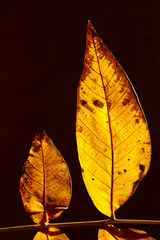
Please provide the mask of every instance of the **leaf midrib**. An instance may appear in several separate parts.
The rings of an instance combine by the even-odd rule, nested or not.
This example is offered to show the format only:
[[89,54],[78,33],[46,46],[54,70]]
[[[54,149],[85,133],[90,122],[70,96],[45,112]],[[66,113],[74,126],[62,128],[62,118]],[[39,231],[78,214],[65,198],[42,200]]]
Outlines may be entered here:
[[44,223],[47,222],[47,218],[46,205],[46,175],[45,166],[45,162],[43,150],[42,140],[40,140],[41,144],[42,154],[43,170],[43,200],[44,214]]
[[99,74],[101,78],[103,88],[106,102],[107,108],[108,121],[110,133],[111,145],[111,157],[112,161],[111,172],[111,202],[110,200],[111,204],[111,218],[114,219],[115,217],[113,207],[113,187],[114,171],[114,159],[113,142],[113,136],[112,132],[111,121],[109,111],[109,107],[107,99],[107,95],[105,89],[105,87],[102,74],[101,71],[100,65],[97,52],[96,46],[93,35],[92,34],[93,43],[95,51],[95,53],[97,60],[99,72]]

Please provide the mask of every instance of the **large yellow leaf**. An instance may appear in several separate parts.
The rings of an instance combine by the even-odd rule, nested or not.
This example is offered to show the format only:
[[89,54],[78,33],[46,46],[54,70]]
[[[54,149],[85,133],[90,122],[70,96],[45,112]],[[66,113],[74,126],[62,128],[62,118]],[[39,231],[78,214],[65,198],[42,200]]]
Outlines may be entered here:
[[119,228],[112,226],[106,226],[106,228],[105,229],[101,228],[99,229],[98,236],[98,240],[131,240],[154,240],[154,238],[150,237],[147,233],[141,230],[130,228],[119,229]]
[[28,213],[35,223],[39,223],[43,225],[44,223],[48,222],[49,219],[53,219],[59,216],[64,210],[68,208],[71,196],[71,181],[69,171],[67,166],[63,158],[59,152],[53,144],[50,138],[45,134],[35,136],[29,154],[28,158],[24,165],[24,172],[20,180],[20,191],[25,210]]
[[86,47],[83,72],[79,83],[77,101],[76,134],[79,158],[81,166],[83,178],[89,194],[98,210],[110,217],[114,217],[114,213],[134,192],[140,180],[144,177],[148,170],[150,163],[150,157],[151,153],[149,132],[143,112],[136,94],[124,71],[97,34],[89,21],[88,23],[86,42]]
[[58,229],[56,228],[51,227],[47,230],[43,230],[38,232],[35,236],[33,240],[69,240],[69,238],[63,233]]

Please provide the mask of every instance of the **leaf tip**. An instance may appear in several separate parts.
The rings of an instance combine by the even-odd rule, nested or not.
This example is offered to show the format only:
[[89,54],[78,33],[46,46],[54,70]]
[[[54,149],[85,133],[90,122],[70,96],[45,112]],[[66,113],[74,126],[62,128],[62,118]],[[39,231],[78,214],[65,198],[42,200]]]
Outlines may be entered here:
[[91,20],[89,18],[88,20],[88,25],[91,25],[92,26]]
[[98,36],[98,35],[90,20],[88,20],[87,31],[87,38],[91,38],[89,37],[93,38],[97,36]]

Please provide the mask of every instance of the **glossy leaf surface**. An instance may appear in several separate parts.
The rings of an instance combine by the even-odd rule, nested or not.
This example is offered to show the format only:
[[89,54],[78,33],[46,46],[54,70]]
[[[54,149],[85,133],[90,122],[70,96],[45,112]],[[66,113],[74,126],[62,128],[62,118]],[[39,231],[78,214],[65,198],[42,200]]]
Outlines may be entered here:
[[53,144],[50,138],[45,134],[35,136],[29,154],[28,158],[24,165],[24,171],[22,176],[20,180],[20,191],[25,210],[28,213],[35,223],[43,224],[48,221],[57,217],[66,209],[67,209],[71,198],[71,181],[69,171],[67,166],[63,158],[59,152]]
[[147,233],[141,230],[134,229],[132,228],[128,228],[120,229],[113,226],[107,226],[106,229],[100,228],[98,234],[98,240],[131,240],[154,240],[154,238],[150,237]]
[[79,159],[80,161],[83,178],[89,194],[98,210],[109,217],[114,217],[114,213],[134,192],[140,180],[144,177],[148,170],[150,163],[151,152],[149,132],[143,112],[136,94],[124,71],[97,34],[89,21],[87,30],[85,58],[83,70],[79,84],[77,95],[77,106],[76,133]]
[[50,227],[48,230],[40,231],[36,234],[33,240],[69,240],[69,238],[63,233],[58,229],[56,228]]

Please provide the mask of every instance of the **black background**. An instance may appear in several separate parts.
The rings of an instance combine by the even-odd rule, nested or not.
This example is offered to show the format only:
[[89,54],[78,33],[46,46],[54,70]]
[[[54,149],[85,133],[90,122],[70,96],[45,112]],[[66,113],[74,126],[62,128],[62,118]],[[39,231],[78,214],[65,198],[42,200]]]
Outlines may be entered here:
[[[152,140],[152,162],[149,172],[140,184],[134,195],[116,212],[116,218],[151,219],[160,219],[160,173],[159,140],[160,132],[159,123],[160,107],[159,93],[160,35],[160,18],[158,1],[144,0],[81,1],[56,1],[28,0],[20,1],[0,0],[0,7],[0,197],[0,227],[30,224],[33,223],[24,211],[19,192],[19,180],[21,176],[23,165],[27,157],[34,135],[45,130],[65,159],[69,167],[73,183],[73,194],[69,209],[54,221],[59,222],[106,219],[94,206],[87,193],[81,176],[76,147],[75,129],[76,107],[76,92],[83,66],[83,60],[85,48],[85,37],[88,18],[90,19],[97,32],[126,71],[136,90],[147,118]],[[98,227],[82,227],[80,228],[68,228],[62,229],[71,240],[84,239],[97,239]],[[0,233],[0,239],[8,240],[33,239],[36,231]],[[159,226],[133,226],[145,230],[154,238],[159,239]]]

